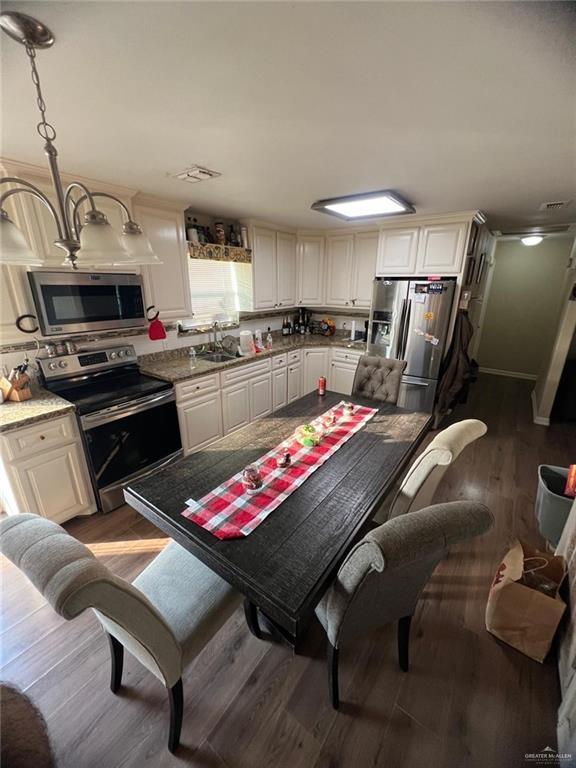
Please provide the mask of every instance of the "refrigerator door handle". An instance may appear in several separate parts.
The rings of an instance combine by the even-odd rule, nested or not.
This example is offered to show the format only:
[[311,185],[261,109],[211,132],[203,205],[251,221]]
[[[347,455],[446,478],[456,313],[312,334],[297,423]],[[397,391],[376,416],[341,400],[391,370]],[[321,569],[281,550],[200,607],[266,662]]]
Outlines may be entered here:
[[408,386],[413,386],[428,387],[429,383],[428,382],[418,381],[409,381],[411,382],[406,382],[410,385]]
[[403,326],[401,340],[402,338],[402,349],[400,359],[403,359],[406,352],[407,345],[408,341],[408,336],[410,328],[410,321],[412,300],[408,300],[407,303]]
[[401,308],[397,340],[396,347],[396,353],[395,355],[396,359],[402,359],[404,333],[405,329],[406,311],[407,299],[403,299]]

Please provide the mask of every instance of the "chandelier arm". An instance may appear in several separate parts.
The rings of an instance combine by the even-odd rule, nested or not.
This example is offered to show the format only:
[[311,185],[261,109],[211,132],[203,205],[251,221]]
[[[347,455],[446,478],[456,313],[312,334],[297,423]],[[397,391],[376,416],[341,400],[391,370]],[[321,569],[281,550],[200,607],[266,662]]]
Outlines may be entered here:
[[[102,192],[90,192],[92,198],[99,197],[110,199],[117,203],[121,208],[126,216],[128,222],[132,222],[132,217],[129,208],[118,198],[108,193]],[[79,207],[85,202],[89,194],[85,194],[74,202],[72,211],[73,225],[78,232],[80,225],[79,214]]]
[[0,179],[0,184],[4,183],[13,182],[23,185],[23,186],[8,190],[0,196],[0,208],[2,208],[5,201],[10,197],[16,194],[23,194],[27,193],[39,200],[48,208],[55,222],[59,238],[64,238],[63,229],[56,211],[54,207],[47,197],[37,188],[30,183],[16,177],[5,177]]

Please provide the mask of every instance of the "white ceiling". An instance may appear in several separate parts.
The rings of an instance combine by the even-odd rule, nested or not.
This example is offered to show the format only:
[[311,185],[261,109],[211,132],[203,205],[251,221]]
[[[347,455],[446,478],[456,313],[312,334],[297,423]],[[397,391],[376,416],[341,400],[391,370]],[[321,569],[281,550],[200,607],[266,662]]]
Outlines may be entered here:
[[[576,3],[560,2],[381,2],[199,3],[187,2],[3,2],[3,10],[16,9],[36,16],[51,27],[58,41],[52,49],[38,52],[38,63],[63,170],[183,201],[200,210],[224,216],[252,216],[288,225],[307,227],[333,226],[336,220],[309,209],[315,199],[385,188],[396,189],[414,203],[419,214],[481,208],[495,228],[576,221],[576,56]],[[35,97],[23,48],[2,35],[3,155],[38,164],[44,163],[41,140],[36,134]],[[196,162],[223,173],[220,178],[192,185],[167,177]],[[574,199],[568,210],[547,215],[537,212],[542,201]]]

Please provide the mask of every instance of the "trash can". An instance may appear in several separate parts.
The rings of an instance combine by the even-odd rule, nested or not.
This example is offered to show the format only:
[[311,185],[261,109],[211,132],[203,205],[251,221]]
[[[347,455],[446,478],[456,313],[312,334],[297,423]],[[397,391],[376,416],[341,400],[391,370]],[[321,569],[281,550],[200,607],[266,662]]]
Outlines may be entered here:
[[568,468],[545,465],[538,465],[538,488],[536,502],[536,512],[540,533],[553,547],[557,546],[574,500],[563,494],[568,474]]

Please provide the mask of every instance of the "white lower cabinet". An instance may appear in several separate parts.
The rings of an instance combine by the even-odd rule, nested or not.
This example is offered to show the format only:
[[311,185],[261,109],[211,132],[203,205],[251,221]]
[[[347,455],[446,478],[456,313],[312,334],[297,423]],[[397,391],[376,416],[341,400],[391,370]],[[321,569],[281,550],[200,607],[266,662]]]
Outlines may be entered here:
[[3,506],[8,514],[32,512],[58,523],[62,523],[78,515],[88,515],[97,510],[82,445],[76,422],[72,415],[59,418],[13,430],[1,436],[1,460],[0,464]]
[[283,407],[287,404],[287,396],[288,372],[286,366],[274,370],[272,374],[272,400],[273,410],[275,411]]
[[251,399],[250,386],[249,382],[245,382],[238,385],[231,387],[222,390],[222,411],[224,434],[229,434],[246,425],[250,422],[250,405]]
[[249,381],[250,397],[249,406],[250,422],[270,414],[272,411],[272,378],[270,372]]
[[330,390],[349,396],[352,392],[353,383],[361,353],[341,348],[333,348],[331,352],[330,374],[328,384]]
[[221,395],[218,391],[208,395],[202,396],[177,404],[178,417],[184,454],[187,455],[208,445],[223,436]]
[[326,347],[325,348],[311,349],[304,350],[303,355],[302,395],[308,394],[318,388],[318,381],[321,376],[328,378],[329,368],[329,351]]
[[288,365],[287,372],[287,402],[291,403],[302,396],[302,367],[300,363],[297,363]]

